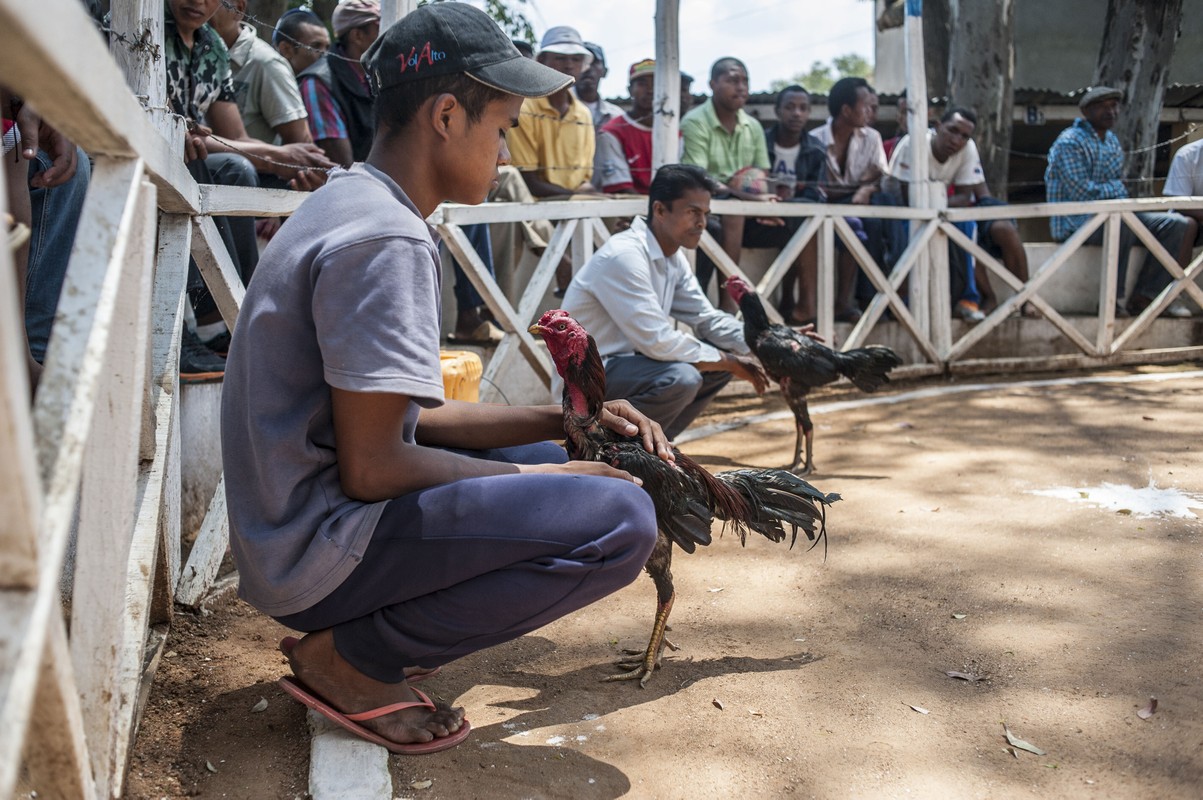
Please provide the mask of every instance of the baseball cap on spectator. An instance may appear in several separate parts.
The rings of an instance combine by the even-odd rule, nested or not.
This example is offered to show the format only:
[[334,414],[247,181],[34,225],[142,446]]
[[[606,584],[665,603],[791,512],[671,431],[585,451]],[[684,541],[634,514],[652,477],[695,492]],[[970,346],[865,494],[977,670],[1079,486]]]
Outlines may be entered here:
[[540,51],[565,55],[582,55],[586,57],[586,63],[589,63],[593,56],[589,49],[585,47],[582,37],[576,29],[569,26],[556,26],[549,29],[545,34],[540,45]]
[[510,39],[486,13],[465,3],[439,2],[420,7],[391,26],[365,52],[362,62],[375,92],[414,81],[463,73],[488,86],[520,97],[544,97],[565,88],[573,82],[572,78],[523,56]]
[[647,76],[654,76],[655,70],[655,61],[652,59],[644,59],[631,65],[629,72],[629,79],[633,80],[640,77]]
[[1112,87],[1102,86],[1088,88],[1079,100],[1079,107],[1083,109],[1092,104],[1098,102],[1111,99],[1123,99],[1123,91]]
[[584,42],[584,47],[588,50],[593,61],[598,62],[605,66],[606,61],[604,51],[600,45],[592,42]]
[[378,0],[343,0],[335,9],[331,18],[331,24],[336,38],[341,38],[352,29],[374,22],[380,22],[381,17],[380,6]]
[[526,40],[514,38],[511,41],[523,56],[529,58],[534,58],[534,47],[528,42]]

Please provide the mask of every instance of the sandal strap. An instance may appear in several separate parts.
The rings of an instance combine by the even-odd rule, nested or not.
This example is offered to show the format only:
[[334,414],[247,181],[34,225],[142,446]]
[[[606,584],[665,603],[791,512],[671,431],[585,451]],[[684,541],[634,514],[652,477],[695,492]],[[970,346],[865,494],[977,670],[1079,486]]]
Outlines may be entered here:
[[344,715],[347,719],[358,722],[378,718],[405,709],[417,707],[424,707],[432,711],[437,710],[435,705],[427,696],[417,689],[411,689],[420,698],[420,702],[401,702],[388,705],[362,712]]

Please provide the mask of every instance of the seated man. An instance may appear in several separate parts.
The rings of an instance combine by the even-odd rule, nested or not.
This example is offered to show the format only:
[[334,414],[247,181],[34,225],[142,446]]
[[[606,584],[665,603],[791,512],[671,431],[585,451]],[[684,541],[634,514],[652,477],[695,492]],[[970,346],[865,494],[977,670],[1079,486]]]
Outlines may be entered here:
[[[207,23],[218,7],[217,1],[204,5],[199,15],[190,0],[167,0],[164,23],[167,98],[173,112],[196,126],[185,139],[188,168],[197,182],[224,185],[258,186],[257,168],[286,181],[304,181],[306,186],[312,186],[305,173],[312,169],[324,170],[333,166],[320,149],[310,143],[274,145],[247,136],[236,104],[226,45]],[[219,376],[225,364],[214,352],[207,352],[200,342],[220,353],[228,343],[229,332],[197,269],[193,265],[189,272],[189,287],[196,323],[195,337],[192,330],[184,330],[180,374],[210,377]],[[214,220],[243,283],[249,283],[259,257],[253,217],[219,217]]]
[[632,109],[613,118],[602,126],[597,143],[598,152],[596,180],[605,193],[631,193],[647,195],[652,177],[652,133],[655,62],[649,58],[630,65],[628,88]]
[[[990,195],[979,155],[972,136],[978,119],[972,110],[953,106],[946,111],[936,129],[927,129],[926,136],[930,155],[928,172],[931,180],[943,182],[949,186],[948,207],[964,207],[972,205],[1005,205]],[[1000,257],[1009,272],[1025,283],[1028,279],[1028,261],[1014,220],[985,220],[970,224],[969,236],[975,235],[986,251]],[[971,256],[956,247],[956,263],[963,267],[954,280],[955,313],[966,321],[978,322],[985,318],[981,307],[988,311],[996,304],[985,269],[977,269]],[[904,200],[908,199],[912,170],[912,138],[907,134],[898,143],[889,166],[889,181],[897,184]],[[1036,308],[1025,302],[1022,312],[1025,316],[1037,316]]]
[[372,113],[373,101],[360,59],[380,33],[380,10],[378,0],[345,0],[334,9],[331,21],[336,40],[335,46],[299,74],[300,88],[307,113],[312,138],[335,164],[345,167],[366,158],[371,146],[373,126]]
[[[1112,129],[1119,117],[1123,92],[1110,87],[1093,87],[1078,101],[1082,116],[1058,135],[1049,152],[1045,178],[1049,202],[1075,202],[1127,198],[1128,194],[1123,182],[1124,151]],[[1136,216],[1181,265],[1188,264],[1193,238],[1192,221],[1177,213],[1140,212]],[[1132,295],[1125,306],[1117,303],[1116,316],[1139,314],[1172,279],[1153,254],[1148,253]],[[1117,280],[1117,298],[1125,291],[1128,256],[1136,236],[1125,226],[1121,228]],[[1053,216],[1050,221],[1053,239],[1065,241],[1088,219],[1089,215]],[[1178,300],[1162,311],[1165,317],[1190,317],[1190,310]],[[1097,245],[1102,243],[1105,229],[1101,225],[1085,242]]]
[[330,44],[329,34],[322,20],[310,10],[295,8],[281,15],[272,34],[272,44],[289,64],[294,74],[298,76],[329,50]]
[[[775,109],[778,122],[766,131],[765,138],[771,165],[770,176],[782,201],[791,202],[820,203],[825,201],[826,156],[823,144],[806,130],[810,114],[810,95],[801,85],[790,85],[778,92]],[[793,326],[813,323],[816,317],[817,263],[817,236],[802,250],[782,285],[781,313]],[[802,217],[786,217],[776,226],[752,219],[746,226],[743,244],[749,247],[767,247],[779,249],[785,247],[804,221]],[[846,269],[838,276],[836,310],[851,307],[856,275],[846,260],[840,264]],[[797,300],[794,294],[794,282],[797,286]]]
[[[721,192],[739,199],[768,201],[777,199],[775,193],[750,193],[728,184],[736,173],[747,167],[755,167],[767,171],[770,166],[762,127],[758,121],[743,110],[748,98],[748,71],[741,60],[731,57],[719,58],[712,66],[710,84],[712,98],[685,114],[681,123],[681,133],[684,139],[683,163],[699,166],[721,185]],[[738,264],[745,222],[743,215],[728,215],[716,223],[718,227],[716,238],[728,256]],[[707,291],[715,267],[710,259],[699,253],[697,264],[698,279],[703,291]],[[720,304],[733,306],[725,292],[720,292]]]
[[[1164,196],[1203,197],[1203,138],[1181,147],[1174,156],[1163,190]],[[1203,245],[1203,208],[1184,209],[1179,213],[1194,220],[1198,229],[1193,243],[1195,247]]]
[[[814,136],[825,146],[827,157],[827,190],[829,202],[859,205],[878,204],[895,204],[895,200],[881,191],[880,182],[887,168],[881,135],[868,124],[874,101],[874,94],[866,79],[852,77],[839,79],[828,93],[829,118],[825,124],[814,131]],[[866,248],[883,272],[889,272],[888,256],[896,257],[897,244],[887,238],[894,235],[894,230],[881,219],[863,218],[862,223]],[[856,297],[863,306],[877,292],[862,270],[858,275]],[[837,319],[855,323],[861,315],[856,307],[837,308]],[[852,260],[850,253],[841,252],[840,258]]]
[[[657,540],[653,502],[627,473],[597,462],[567,461],[564,449],[550,440],[565,435],[560,405],[516,407],[445,400],[439,360],[439,260],[426,219],[441,202],[480,203],[507,155],[504,134],[519,114],[519,97],[544,94],[567,87],[567,78],[524,60],[492,19],[466,3],[431,3],[404,16],[367,53],[380,114],[369,160],[333,174],[328,183],[308,197],[265,250],[258,278],[249,286],[233,341],[222,398],[222,455],[227,481],[231,550],[241,576],[239,594],[249,603],[306,636],[280,642],[294,673],[280,683],[295,698],[361,737],[399,753],[418,754],[453,747],[470,733],[463,709],[433,702],[412,688],[406,678],[527,633],[605,596],[636,579]],[[649,451],[670,459],[667,441],[657,426],[624,402],[608,402],[600,423],[623,434],[640,436]],[[432,71],[400,70],[398,56],[409,53],[416,40],[447,54]]]
[[[662,166],[650,184],[648,222],[637,218],[629,229],[611,237],[582,268],[565,295],[563,306],[595,339],[606,368],[607,398],[623,397],[662,426],[670,439],[680,434],[734,375],[751,383],[759,395],[768,387],[767,376],[745,343],[742,322],[711,306],[680,248],[696,248],[705,226],[714,184],[700,167],[679,164]],[[677,322],[689,325],[694,334],[678,329]]]
[[[533,199],[562,198],[581,193],[594,194],[598,191],[591,182],[596,145],[592,114],[567,86],[547,97],[528,98],[523,103],[518,126],[509,130],[508,137],[512,165],[518,169]],[[569,26],[558,26],[548,29],[535,60],[577,81],[593,57],[577,31]],[[566,256],[556,268],[557,293],[562,295],[572,278],[572,262]],[[527,229],[527,241],[533,247],[545,246],[551,235],[550,225],[545,229]],[[523,201],[522,196],[512,192],[500,199]]]
[[275,143],[312,142],[307,123],[307,116],[292,67],[280,54],[258,36],[254,26],[244,21],[248,0],[228,0],[228,4],[220,5],[210,24],[219,34],[229,50],[230,64],[236,100],[248,135],[261,141]]
[[[564,197],[579,193],[593,193],[597,191],[591,182],[595,149],[593,119],[588,107],[567,87],[547,97],[528,98],[523,104],[518,126],[510,130],[508,137],[512,164],[517,167],[535,198]],[[550,28],[543,38],[536,60],[577,81],[593,58],[576,30],[566,25]]]

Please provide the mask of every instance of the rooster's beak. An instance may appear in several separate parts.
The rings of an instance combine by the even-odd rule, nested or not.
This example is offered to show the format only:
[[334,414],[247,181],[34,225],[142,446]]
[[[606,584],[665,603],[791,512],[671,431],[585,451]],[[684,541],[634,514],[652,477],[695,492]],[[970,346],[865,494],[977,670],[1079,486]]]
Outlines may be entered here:
[[540,324],[536,323],[531,325],[528,329],[528,333],[536,335],[542,335],[545,330]]

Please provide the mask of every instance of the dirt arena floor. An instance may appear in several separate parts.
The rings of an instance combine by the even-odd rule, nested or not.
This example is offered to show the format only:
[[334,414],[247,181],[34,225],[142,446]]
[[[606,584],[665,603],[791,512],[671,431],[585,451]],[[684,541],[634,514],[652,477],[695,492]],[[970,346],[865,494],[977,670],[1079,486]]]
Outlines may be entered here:
[[[465,708],[476,730],[463,746],[437,755],[391,758],[394,796],[408,798],[934,798],[1198,798],[1203,786],[1203,537],[1203,379],[1194,365],[1056,377],[1096,382],[1021,382],[962,392],[964,382],[929,381],[893,387],[890,402],[818,414],[814,484],[844,497],[829,513],[829,552],[725,538],[692,556],[677,555],[672,640],[680,646],[644,690],[632,683],[600,683],[621,647],[643,647],[651,627],[654,594],[645,577],[599,604],[522,639],[450,665],[428,687]],[[127,797],[299,798],[307,795],[308,745],[304,712],[272,683],[287,669],[273,647],[285,630],[229,596],[213,603],[205,616],[178,614],[133,753]],[[689,442],[682,448],[712,469],[783,465],[793,445],[792,420],[772,419]],[[732,392],[722,397],[704,424],[785,409],[781,400]],[[816,397],[816,406],[857,397],[833,393]],[[1043,755],[1008,743],[1004,727]],[[1155,696],[1156,713],[1140,717]]]

